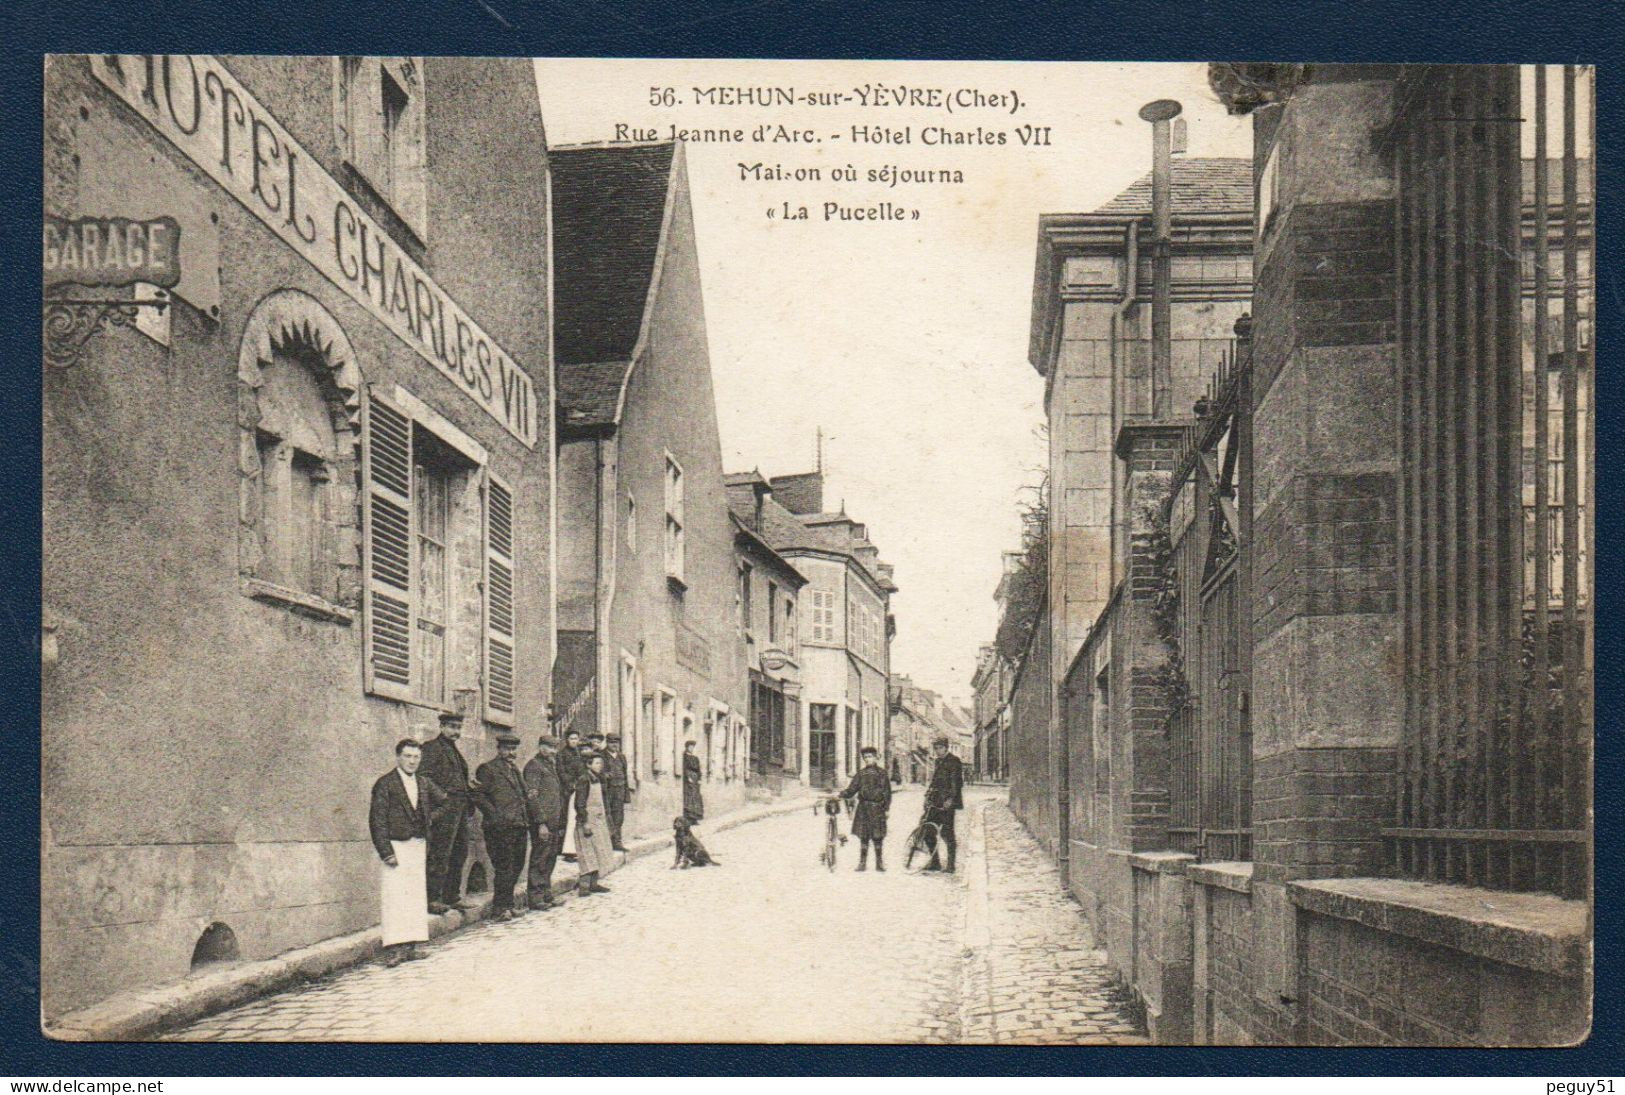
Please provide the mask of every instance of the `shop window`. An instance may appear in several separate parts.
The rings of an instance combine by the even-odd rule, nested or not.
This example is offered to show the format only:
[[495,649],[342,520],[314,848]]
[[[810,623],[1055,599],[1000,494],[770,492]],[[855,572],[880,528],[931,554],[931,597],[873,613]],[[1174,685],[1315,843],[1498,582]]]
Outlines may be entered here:
[[420,57],[341,57],[335,59],[335,132],[343,157],[420,240],[425,239],[426,203],[424,109]]

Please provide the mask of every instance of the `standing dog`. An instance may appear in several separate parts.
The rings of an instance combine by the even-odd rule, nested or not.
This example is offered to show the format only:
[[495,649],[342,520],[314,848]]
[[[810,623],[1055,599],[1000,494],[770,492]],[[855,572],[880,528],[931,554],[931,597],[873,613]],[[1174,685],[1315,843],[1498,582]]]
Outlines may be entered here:
[[675,858],[671,869],[720,865],[710,855],[692,830],[692,826],[686,817],[680,815],[673,819]]

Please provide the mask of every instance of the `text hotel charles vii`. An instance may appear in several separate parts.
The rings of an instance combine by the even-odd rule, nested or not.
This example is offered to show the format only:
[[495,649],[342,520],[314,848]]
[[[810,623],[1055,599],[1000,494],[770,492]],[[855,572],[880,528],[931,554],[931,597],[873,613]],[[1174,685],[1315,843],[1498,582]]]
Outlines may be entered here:
[[[377,872],[366,828],[367,785],[389,766],[397,739],[432,737],[441,711],[466,712],[465,755],[484,757],[497,727],[533,734],[547,726],[554,629],[551,582],[553,463],[548,156],[531,62],[522,59],[130,56],[52,57],[45,72],[45,212],[57,217],[173,218],[180,230],[180,275],[164,308],[85,340],[74,364],[44,372],[42,987],[46,1016],[83,1008],[115,992],[176,980],[196,957],[262,958],[377,922]],[[121,292],[70,287],[77,300]]]

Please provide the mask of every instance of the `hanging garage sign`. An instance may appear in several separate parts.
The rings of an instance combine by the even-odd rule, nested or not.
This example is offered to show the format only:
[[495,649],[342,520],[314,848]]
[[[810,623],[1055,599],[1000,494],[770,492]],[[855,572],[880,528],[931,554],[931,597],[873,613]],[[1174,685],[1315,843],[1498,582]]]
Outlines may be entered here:
[[69,284],[102,287],[122,287],[141,282],[172,289],[180,279],[179,247],[181,227],[172,216],[139,221],[123,217],[84,216],[72,220],[47,214],[44,221],[42,267],[46,289]]
[[180,55],[98,55],[91,62],[96,77],[315,268],[363,306],[526,446],[535,445],[539,413],[531,377],[384,231],[215,57]]

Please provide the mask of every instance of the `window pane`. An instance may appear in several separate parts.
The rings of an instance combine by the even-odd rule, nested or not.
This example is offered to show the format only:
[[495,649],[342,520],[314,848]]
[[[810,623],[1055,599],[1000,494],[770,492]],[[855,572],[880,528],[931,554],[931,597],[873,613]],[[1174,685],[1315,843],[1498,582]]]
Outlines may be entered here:
[[295,452],[291,460],[288,507],[289,529],[289,571],[286,580],[292,587],[319,595],[323,594],[322,538],[325,516],[326,469],[321,460],[307,453]]
[[432,703],[445,703],[445,674],[447,606],[449,589],[446,546],[451,490],[451,475],[438,467],[418,465],[415,471],[415,497],[418,560],[416,601],[418,617],[414,632],[418,668],[422,670],[418,682],[418,698]]

